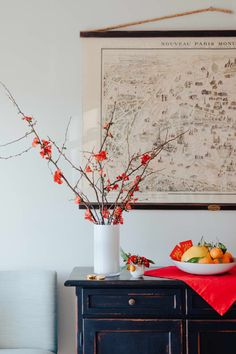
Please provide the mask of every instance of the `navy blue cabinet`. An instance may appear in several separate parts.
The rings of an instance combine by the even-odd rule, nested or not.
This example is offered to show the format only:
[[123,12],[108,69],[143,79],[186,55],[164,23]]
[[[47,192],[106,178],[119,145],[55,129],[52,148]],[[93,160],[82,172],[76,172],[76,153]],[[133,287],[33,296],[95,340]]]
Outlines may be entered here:
[[92,280],[87,280],[85,276],[93,271],[88,268],[75,268],[66,282],[65,286],[75,286],[77,301],[77,354],[192,354],[235,354],[236,338],[236,306],[232,307],[225,316],[221,317],[201,298],[186,285],[179,281],[158,278],[144,277],[140,279],[131,279],[129,272],[123,272],[120,277],[106,279],[102,281]]

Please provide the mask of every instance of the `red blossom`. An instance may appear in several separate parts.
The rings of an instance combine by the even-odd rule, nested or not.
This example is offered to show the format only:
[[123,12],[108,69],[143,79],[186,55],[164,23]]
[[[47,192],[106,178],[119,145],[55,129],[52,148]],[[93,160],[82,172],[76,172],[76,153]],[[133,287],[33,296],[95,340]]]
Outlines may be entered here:
[[107,151],[103,150],[101,151],[97,154],[94,154],[94,156],[97,162],[100,162],[106,159],[107,159]]
[[81,202],[81,197],[80,196],[76,196],[74,200],[75,205],[76,204],[80,204]]
[[139,191],[139,185],[137,184],[139,184],[141,180],[141,176],[136,176],[133,182],[133,189],[132,187],[133,192],[138,191]]
[[142,155],[141,158],[141,164],[143,165],[147,164],[147,163],[151,158],[151,156],[150,155],[146,153],[147,154]]
[[121,207],[117,206],[114,211],[114,216],[116,217],[120,217],[118,216],[122,215],[122,211],[123,211]]
[[87,173],[93,172],[90,166],[89,165],[87,166],[86,167],[84,171]]
[[48,146],[47,146],[41,149],[40,154],[42,157],[43,158],[45,157],[47,159],[51,158],[52,148],[50,145]]
[[147,257],[136,255],[131,255],[130,253],[126,255],[128,256],[128,258],[126,261],[124,258],[124,262],[125,260],[127,265],[133,264],[142,265],[144,265],[145,267],[149,267],[151,262],[153,264],[155,263],[151,260],[146,258]]
[[59,183],[57,184],[62,184],[63,182],[62,178],[63,174],[62,174],[61,170],[57,169],[54,174],[54,182]]
[[138,262],[137,261],[137,256],[135,255],[133,255],[129,257],[131,262],[134,263]]
[[149,259],[148,261],[145,257],[142,257],[143,263],[145,267],[149,267],[150,265]]
[[31,123],[33,118],[30,116],[24,116],[22,119],[30,123],[30,121]]
[[134,191],[139,191],[139,183],[140,183],[142,179],[141,176],[137,175],[134,180],[134,182],[133,182],[135,186]]
[[52,147],[50,142],[46,140],[43,139],[42,141],[40,154],[42,157],[43,158],[45,157],[47,159],[51,158],[52,151]]
[[113,225],[123,224],[123,218],[121,214],[120,216],[115,218],[113,221]]
[[129,180],[129,177],[125,172],[115,178],[118,180],[123,180],[125,181]]
[[108,192],[112,190],[117,190],[119,186],[116,182],[114,185],[109,184],[111,183],[109,178],[107,181],[107,183],[108,183],[106,187],[105,185],[105,188]]
[[109,178],[107,180],[107,186],[106,184],[105,188],[108,193],[112,188],[110,184],[111,182]]
[[93,222],[94,222],[94,220],[91,212],[90,209],[86,209],[84,217],[85,219],[90,221]]
[[131,202],[127,202],[125,205],[125,210],[127,211],[132,209],[132,207],[130,203]]
[[113,224],[115,225],[119,224],[123,224],[123,218],[122,214],[123,210],[121,207],[117,206],[114,211],[114,217]]
[[40,143],[39,139],[36,137],[35,137],[32,142],[32,146],[35,147]]
[[46,146],[50,145],[50,141],[43,139],[42,138],[42,143],[45,147]]
[[108,130],[110,127],[111,123],[109,122],[105,122],[103,126],[103,129]]
[[102,211],[102,216],[107,219],[108,217],[109,219],[110,214],[108,210],[106,209],[108,208],[104,208]]

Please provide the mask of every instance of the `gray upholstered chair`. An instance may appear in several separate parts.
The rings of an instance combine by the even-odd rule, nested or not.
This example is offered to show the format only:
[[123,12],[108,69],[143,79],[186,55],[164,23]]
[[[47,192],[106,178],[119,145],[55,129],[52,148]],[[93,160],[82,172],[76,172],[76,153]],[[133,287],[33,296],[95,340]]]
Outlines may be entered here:
[[51,354],[56,353],[57,349],[56,320],[56,273],[51,271],[0,271],[0,354]]

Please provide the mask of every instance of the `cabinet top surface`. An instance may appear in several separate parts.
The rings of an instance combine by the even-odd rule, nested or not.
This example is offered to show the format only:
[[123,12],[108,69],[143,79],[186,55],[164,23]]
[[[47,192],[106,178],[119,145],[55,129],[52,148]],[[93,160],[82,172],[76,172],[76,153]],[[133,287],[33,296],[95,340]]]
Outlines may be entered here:
[[141,278],[136,279],[131,276],[129,271],[125,270],[121,272],[120,276],[114,277],[108,277],[104,280],[99,281],[97,280],[87,280],[87,275],[93,273],[93,267],[75,267],[71,273],[68,280],[67,279],[64,286],[74,286],[98,287],[123,286],[121,285],[132,287],[155,286],[159,285],[164,286],[184,286],[183,281],[160,278],[145,276]]

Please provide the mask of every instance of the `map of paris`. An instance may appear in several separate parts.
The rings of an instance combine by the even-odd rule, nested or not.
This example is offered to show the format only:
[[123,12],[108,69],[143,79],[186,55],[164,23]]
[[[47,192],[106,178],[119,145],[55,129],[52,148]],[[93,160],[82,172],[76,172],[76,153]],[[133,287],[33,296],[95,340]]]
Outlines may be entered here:
[[151,166],[152,171],[157,171],[147,178],[143,186],[140,200],[146,201],[151,196],[156,202],[156,194],[191,195],[234,195],[236,191],[236,59],[236,50],[229,48],[210,48],[206,46],[202,48],[185,48],[175,48],[108,48],[102,50],[101,97],[103,122],[110,115],[115,104],[116,108],[114,116],[115,122],[113,129],[114,138],[109,146],[110,152],[116,162],[110,164],[114,176],[120,171],[132,153],[146,151],[152,146],[156,146],[165,140],[166,136],[170,138],[185,132],[181,137],[171,143],[159,156]]

